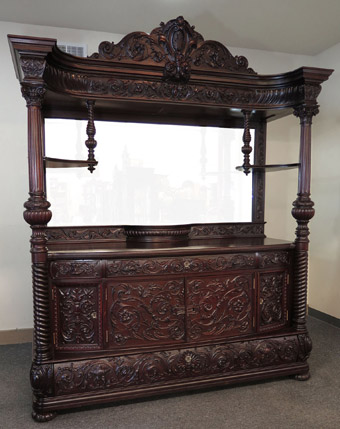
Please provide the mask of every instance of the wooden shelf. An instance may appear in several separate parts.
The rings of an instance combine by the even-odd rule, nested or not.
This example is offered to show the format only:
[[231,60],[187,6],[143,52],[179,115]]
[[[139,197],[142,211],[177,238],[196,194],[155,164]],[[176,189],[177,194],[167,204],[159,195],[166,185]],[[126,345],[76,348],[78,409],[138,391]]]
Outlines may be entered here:
[[[248,168],[251,170],[257,170],[274,171],[278,171],[292,169],[300,167],[300,163],[293,163],[291,164],[281,164],[261,165],[252,165]],[[237,165],[236,170],[241,171],[243,171],[243,166],[238,166]]]
[[89,164],[96,165],[99,163],[97,161],[93,162],[85,160],[74,160],[62,159],[45,157],[44,159],[46,168],[76,168],[85,167],[85,168],[89,166]]

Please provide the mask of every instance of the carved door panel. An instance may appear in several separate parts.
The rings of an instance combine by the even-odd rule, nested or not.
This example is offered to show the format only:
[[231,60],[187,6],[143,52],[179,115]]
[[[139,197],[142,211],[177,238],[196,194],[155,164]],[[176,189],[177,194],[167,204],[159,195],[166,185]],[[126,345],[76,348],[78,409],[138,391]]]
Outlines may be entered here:
[[259,274],[259,286],[258,315],[259,330],[262,332],[276,329],[282,327],[287,323],[288,319],[287,304],[288,294],[287,282],[288,284],[288,272],[281,270],[283,271],[268,272]]
[[183,342],[185,330],[184,291],[184,279],[165,280],[161,279],[154,279],[150,280],[130,280],[125,282],[113,281],[108,283],[108,329],[107,338],[110,348],[146,345],[155,345],[162,343]]
[[246,334],[253,332],[253,276],[250,274],[238,274],[225,276],[196,278],[187,280],[187,324],[188,340],[196,340],[211,339],[215,337],[226,337]]
[[54,285],[52,289],[53,293],[52,297],[54,304],[54,324],[55,328],[54,337],[55,348],[58,350],[87,350],[98,349],[102,347],[102,327],[101,294],[101,284],[85,283],[80,282],[76,284],[62,284]]

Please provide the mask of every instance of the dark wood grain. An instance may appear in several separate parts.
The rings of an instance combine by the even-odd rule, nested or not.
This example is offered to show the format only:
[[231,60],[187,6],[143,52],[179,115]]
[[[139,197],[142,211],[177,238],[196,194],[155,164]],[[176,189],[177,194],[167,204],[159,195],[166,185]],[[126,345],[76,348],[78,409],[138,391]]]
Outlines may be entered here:
[[[33,393],[33,418],[39,422],[51,420],[57,410],[118,400],[288,375],[304,381],[309,377],[308,359],[312,346],[306,327],[306,309],[309,221],[315,213],[310,195],[311,165],[311,118],[318,113],[317,96],[333,70],[307,67],[275,75],[259,75],[250,67],[245,57],[235,56],[221,43],[204,39],[181,15],[148,32],[132,32],[116,44],[105,40],[100,44],[97,52],[87,58],[74,57],[59,50],[55,39],[8,35],[15,70],[28,108],[29,197],[25,204],[24,218],[32,229],[31,244],[34,317],[34,353],[30,376]],[[115,225],[70,227],[47,227],[52,215],[46,193],[45,167],[88,166],[92,173],[95,165],[95,119],[244,128],[243,169],[253,180],[252,222],[242,223],[191,224],[175,228]],[[301,120],[300,161],[287,167],[299,167],[298,193],[291,212],[297,222],[295,243],[264,238],[265,172],[283,167],[266,166],[266,123],[293,113]],[[44,158],[44,117],[88,119],[87,138],[88,161],[56,160]],[[250,165],[250,127],[255,129],[254,166]]]

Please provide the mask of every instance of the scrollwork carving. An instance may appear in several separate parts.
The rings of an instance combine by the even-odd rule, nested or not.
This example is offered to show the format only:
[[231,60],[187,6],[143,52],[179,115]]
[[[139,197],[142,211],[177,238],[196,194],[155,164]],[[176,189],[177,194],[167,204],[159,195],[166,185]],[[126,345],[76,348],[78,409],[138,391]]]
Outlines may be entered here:
[[103,42],[99,45],[98,52],[91,55],[90,58],[124,62],[128,61],[149,62],[163,65],[163,76],[165,80],[181,81],[185,82],[189,80],[192,69],[202,69],[211,68],[230,72],[256,74],[251,68],[248,68],[248,62],[246,58],[242,56],[233,57],[227,48],[218,42],[212,41],[204,42],[202,35],[195,31],[183,17],[179,16],[178,18],[168,21],[166,24],[162,22],[159,27],[154,29],[149,35],[142,32],[135,32],[126,36],[117,44],[107,42]]
[[215,346],[202,347],[180,350],[157,352],[152,354],[148,353],[88,361],[82,361],[71,363],[59,364],[55,365],[55,378],[56,394],[61,395],[102,390],[113,390],[139,386],[149,386],[160,382],[173,381],[208,376],[223,376],[246,370],[284,365],[296,362],[300,351],[300,344],[296,336],[273,339],[254,340]]
[[97,278],[101,276],[100,267],[100,261],[53,261],[50,266],[51,273],[53,278],[78,277],[82,277]]
[[195,279],[188,281],[187,298],[188,320],[188,335],[190,339],[212,338],[220,335],[227,336],[240,334],[244,334],[251,331],[252,327],[252,301],[251,297],[252,281],[251,276],[240,276],[230,277],[221,278]]
[[189,235],[190,239],[207,237],[212,238],[233,237],[237,236],[244,237],[248,237],[255,236],[263,237],[264,233],[264,224],[248,223],[250,224],[239,224],[211,225],[193,226]]
[[157,341],[176,341],[183,340],[184,336],[184,280],[173,280],[165,282],[157,279],[156,281],[123,283],[118,283],[108,286],[111,301],[109,313],[111,326],[111,337],[114,345],[119,346],[129,344],[144,344]]
[[270,108],[296,104],[304,102],[303,86],[296,85],[274,89],[270,88],[240,88],[232,85],[224,86],[209,84],[162,81],[156,81],[109,78],[98,78],[57,69],[51,65],[47,65],[44,78],[51,89],[68,93],[74,95],[86,96],[90,94],[112,99],[119,98],[126,98],[136,100],[173,101],[183,101],[193,104],[222,105],[220,106],[243,108],[258,105],[262,108]]
[[283,251],[279,251],[281,252],[260,252],[259,255],[259,267],[262,268],[267,267],[284,265],[288,265],[289,261],[289,252]]
[[247,268],[254,267],[256,263],[255,254],[232,254],[223,256],[219,255],[215,257],[183,258],[178,258],[170,259],[166,258],[148,259],[118,260],[107,263],[107,277],[122,276],[145,275],[156,274],[179,273],[196,272],[223,271],[229,269]]
[[66,241],[107,240],[113,240],[117,239],[124,240],[125,236],[124,229],[122,228],[109,227],[77,228],[62,228],[52,227],[46,229],[46,236],[49,241]]
[[60,287],[56,288],[57,294],[57,303],[58,309],[57,316],[59,320],[58,325],[59,332],[57,346],[60,347],[88,345],[96,345],[98,342],[98,319],[99,315],[98,306],[98,286],[83,286],[75,287]]
[[287,299],[286,295],[285,272],[278,272],[276,273],[264,273],[260,274],[260,290],[259,294],[260,298],[260,326],[262,331],[272,328],[284,325],[285,321],[286,303]]

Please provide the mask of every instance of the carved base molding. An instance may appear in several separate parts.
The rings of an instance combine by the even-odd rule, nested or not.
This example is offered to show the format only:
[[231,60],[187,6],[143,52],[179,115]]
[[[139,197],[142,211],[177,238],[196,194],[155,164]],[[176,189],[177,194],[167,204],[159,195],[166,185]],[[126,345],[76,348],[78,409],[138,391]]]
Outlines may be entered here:
[[[311,344],[307,333],[246,341],[150,353],[100,358],[80,361],[55,363],[53,380],[48,377],[50,382],[54,384],[54,394],[39,398],[35,405],[35,414],[48,416],[50,412],[63,408],[68,408],[95,403],[134,398],[149,395],[167,393],[223,385],[287,375],[297,375],[297,379],[302,379],[301,375],[309,374],[306,361],[310,352]],[[50,371],[38,371],[37,376],[43,376]],[[39,385],[45,385],[44,381],[40,379]]]

